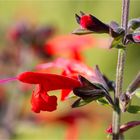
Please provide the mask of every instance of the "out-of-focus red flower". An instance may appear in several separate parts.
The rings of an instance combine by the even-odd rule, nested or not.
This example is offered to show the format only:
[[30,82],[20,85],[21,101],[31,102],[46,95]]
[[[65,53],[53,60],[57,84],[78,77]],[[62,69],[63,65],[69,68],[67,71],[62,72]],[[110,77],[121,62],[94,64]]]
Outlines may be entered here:
[[55,96],[49,96],[47,93],[48,91],[62,89],[70,89],[72,90],[73,88],[81,86],[81,84],[78,80],[64,76],[53,74],[42,73],[34,72],[26,72],[22,73],[17,77],[19,81],[26,83],[33,84],[37,84],[35,91],[33,91],[31,102],[32,104],[32,110],[37,113],[39,113],[41,111],[52,111],[56,110],[57,104],[57,97]]
[[65,136],[65,140],[71,140],[69,139],[74,140],[78,140],[79,133],[78,122],[82,119],[89,120],[90,118],[88,114],[84,112],[78,111],[72,111],[74,112],[70,112],[64,115],[59,117],[57,120],[58,122],[63,123],[67,125],[67,130]]
[[89,47],[93,47],[91,46],[95,45],[96,41],[93,37],[94,36],[88,36],[90,35],[84,36],[68,35],[61,35],[63,36],[58,36],[53,38],[46,42],[45,48],[44,48],[47,53],[51,55],[61,56],[73,58],[77,60],[83,60],[83,58],[81,54],[81,51]]
[[87,76],[96,76],[95,71],[83,63],[79,61],[73,59],[69,59],[59,58],[55,60],[54,61],[43,64],[37,65],[37,69],[39,70],[43,69],[47,69],[46,70],[50,68],[58,68],[62,69],[62,75],[63,75],[77,79],[78,77],[78,75]]
[[78,110],[73,110],[63,113],[59,114],[61,115],[55,116],[51,116],[49,119],[48,115],[44,114],[37,115],[36,118],[38,122],[42,122],[43,124],[47,122],[48,123],[53,123],[51,124],[55,123],[56,125],[56,123],[60,124],[64,126],[64,125],[66,126],[65,130],[66,128],[65,135],[65,140],[78,140],[78,138],[80,133],[79,124],[83,121],[85,121],[90,123],[92,118],[91,118],[90,114],[86,111]]

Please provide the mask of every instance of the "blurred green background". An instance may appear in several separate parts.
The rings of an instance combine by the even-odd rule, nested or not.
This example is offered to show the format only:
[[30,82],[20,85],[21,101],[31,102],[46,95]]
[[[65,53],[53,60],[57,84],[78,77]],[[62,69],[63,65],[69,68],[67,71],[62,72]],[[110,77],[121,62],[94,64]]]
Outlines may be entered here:
[[[23,19],[28,20],[40,24],[46,24],[46,23],[54,25],[59,29],[59,34],[70,34],[74,29],[78,27],[78,24],[76,23],[74,14],[80,11],[84,11],[85,13],[89,13],[94,15],[103,21],[107,23],[113,20],[119,23],[121,22],[121,0],[16,0],[0,0],[0,22],[1,28],[7,26],[16,22]],[[62,140],[64,136],[63,131],[64,133],[65,127],[58,125],[48,125],[48,124],[41,126],[34,126],[24,123],[20,123],[17,128],[17,135],[13,138],[17,140],[28,139],[36,139],[40,140],[47,139],[58,140]],[[107,75],[110,78],[114,80],[115,79],[115,75],[117,59],[117,49],[108,50],[99,48],[93,48],[84,52],[85,59],[88,65],[93,66],[97,63],[100,67],[101,71]],[[81,132],[78,140],[102,139],[106,139],[106,135],[105,130],[111,122],[111,117],[112,116],[108,115],[110,122],[106,122],[106,119],[103,118],[105,112],[110,112],[111,110],[105,107],[102,110],[102,106],[98,106],[92,102],[92,110],[94,115],[94,107],[98,109],[95,110],[98,111],[102,119],[103,119],[98,129],[93,127],[92,132],[88,130],[87,126],[81,126]],[[140,46],[132,45],[127,50],[127,56],[124,74],[124,88],[126,88],[130,82],[134,77],[140,69]],[[129,18],[133,18],[140,17],[140,10],[139,8],[140,4],[140,0],[131,0],[130,7],[130,14]],[[126,139],[140,139],[140,127],[136,127],[126,133]],[[122,115],[122,122],[126,122],[132,120],[140,120],[140,115],[134,115],[126,113]],[[139,104],[140,100],[135,98],[135,103]],[[104,35],[94,35],[100,38],[104,37]],[[87,109],[86,105],[83,109]],[[2,46],[2,43],[0,43],[0,46]]]

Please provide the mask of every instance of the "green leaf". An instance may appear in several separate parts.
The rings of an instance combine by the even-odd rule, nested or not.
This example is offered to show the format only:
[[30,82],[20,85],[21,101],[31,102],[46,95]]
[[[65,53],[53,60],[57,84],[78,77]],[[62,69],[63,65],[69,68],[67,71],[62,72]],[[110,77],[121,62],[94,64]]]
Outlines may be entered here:
[[135,96],[139,98],[140,98],[140,88],[136,89],[138,90],[135,90],[133,94],[137,95]]
[[140,113],[140,106],[135,105],[131,105],[127,108],[127,112],[135,114]]
[[80,107],[85,105],[93,101],[94,99],[91,98],[89,99],[84,100],[80,98],[79,99],[75,101],[72,105],[72,108]]
[[80,28],[78,28],[72,32],[72,34],[81,35],[90,34],[94,32],[92,31]]
[[101,105],[107,106],[111,106],[110,105],[106,99],[102,98],[101,98],[97,100],[97,103]]
[[122,43],[122,36],[120,36],[116,38],[115,37],[111,44],[111,47],[109,48],[116,48],[120,49],[121,48],[125,48],[123,44]]
[[130,28],[134,30],[138,28],[139,26],[140,28],[140,18],[134,18],[136,19],[131,19],[128,23],[128,28]]

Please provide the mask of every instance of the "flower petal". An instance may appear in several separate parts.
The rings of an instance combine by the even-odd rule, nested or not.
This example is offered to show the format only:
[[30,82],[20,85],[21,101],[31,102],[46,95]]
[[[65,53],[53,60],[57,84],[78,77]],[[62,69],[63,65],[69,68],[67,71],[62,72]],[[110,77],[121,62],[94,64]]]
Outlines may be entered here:
[[77,80],[64,76],[53,74],[42,73],[34,72],[26,72],[22,73],[17,77],[19,81],[26,83],[33,84],[39,84],[43,85],[43,88],[47,91],[62,89],[73,89],[73,88],[81,86],[81,83]]
[[37,86],[35,91],[33,91],[32,98],[31,97],[32,110],[37,113],[40,113],[40,111],[48,111],[50,112],[56,110],[57,106],[57,97],[55,96],[50,96],[43,90],[41,85],[40,85],[38,86]]

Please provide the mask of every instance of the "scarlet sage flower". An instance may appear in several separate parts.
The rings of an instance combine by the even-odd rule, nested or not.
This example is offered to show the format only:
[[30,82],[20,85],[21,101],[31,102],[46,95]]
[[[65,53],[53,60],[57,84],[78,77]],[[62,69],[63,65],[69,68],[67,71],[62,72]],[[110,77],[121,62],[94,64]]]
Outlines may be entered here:
[[56,110],[57,104],[57,97],[53,95],[54,96],[49,96],[47,92],[52,90],[65,89],[73,89],[73,88],[81,86],[81,83],[77,80],[64,76],[52,74],[43,73],[33,72],[25,72],[23,73],[22,73],[16,78],[20,81],[26,83],[32,84],[36,84],[37,85],[35,90],[33,92],[31,102],[32,106],[32,110],[37,113],[39,113],[41,111],[52,111]]
[[91,47],[96,44],[96,39],[95,39],[92,37],[88,35],[89,36],[84,36],[68,35],[61,35],[63,36],[58,36],[51,39],[47,41],[45,46],[44,48],[45,52],[51,55],[59,56],[63,57],[61,56],[72,58],[78,60],[83,60],[83,55],[82,57],[81,52],[87,48]]
[[[109,102],[109,103],[113,105],[113,102],[107,90],[111,89],[110,88],[110,82],[106,77],[102,75],[97,66],[96,66],[95,70],[93,70],[82,63],[78,61],[74,60],[69,60],[59,59],[55,61],[44,65],[40,65],[39,68],[43,67],[60,67],[64,70],[63,71],[62,75],[44,73],[34,72],[26,72],[22,73],[16,78],[14,78],[24,83],[32,84],[36,84],[37,85],[35,91],[33,91],[31,103],[32,103],[32,110],[37,113],[41,111],[52,111],[56,110],[57,104],[57,100],[56,96],[49,96],[48,91],[62,89],[62,95],[61,99],[64,100],[69,94],[72,89],[74,93],[74,94],[79,97],[80,97],[80,100],[78,99],[74,105],[74,107],[81,99],[84,100],[90,99],[90,101],[95,100],[99,98],[106,97]],[[10,78],[6,80],[1,80],[0,83],[2,83],[13,79]]]

